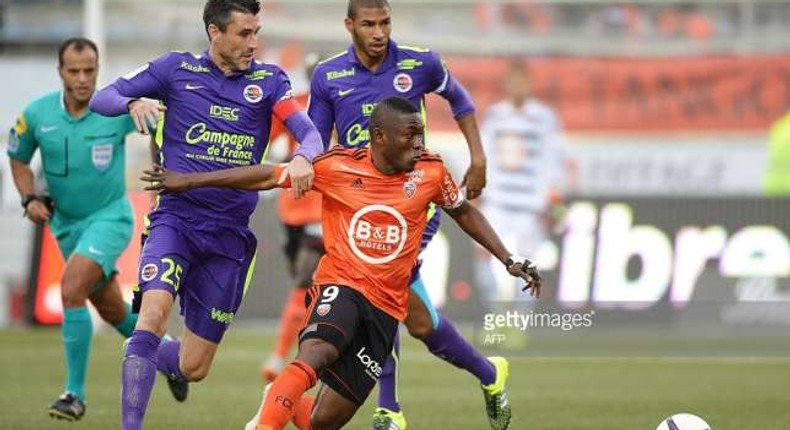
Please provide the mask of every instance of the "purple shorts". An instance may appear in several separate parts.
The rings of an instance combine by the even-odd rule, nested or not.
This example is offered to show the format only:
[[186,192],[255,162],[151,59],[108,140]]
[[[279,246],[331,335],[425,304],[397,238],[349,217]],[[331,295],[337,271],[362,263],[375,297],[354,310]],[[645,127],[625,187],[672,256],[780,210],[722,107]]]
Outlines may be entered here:
[[144,241],[140,262],[139,291],[143,293],[148,290],[165,290],[180,298],[181,313],[184,317],[186,327],[200,337],[218,344],[238,310],[252,274],[257,243],[255,236],[245,224],[241,226],[223,222],[217,222],[158,211],[150,215],[150,225]]

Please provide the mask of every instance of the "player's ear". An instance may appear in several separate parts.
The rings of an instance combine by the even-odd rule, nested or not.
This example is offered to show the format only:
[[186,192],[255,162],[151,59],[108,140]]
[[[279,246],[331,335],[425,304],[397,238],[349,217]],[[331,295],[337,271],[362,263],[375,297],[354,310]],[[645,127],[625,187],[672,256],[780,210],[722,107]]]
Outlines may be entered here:
[[353,21],[351,18],[347,17],[344,20],[345,27],[348,32],[353,36]]

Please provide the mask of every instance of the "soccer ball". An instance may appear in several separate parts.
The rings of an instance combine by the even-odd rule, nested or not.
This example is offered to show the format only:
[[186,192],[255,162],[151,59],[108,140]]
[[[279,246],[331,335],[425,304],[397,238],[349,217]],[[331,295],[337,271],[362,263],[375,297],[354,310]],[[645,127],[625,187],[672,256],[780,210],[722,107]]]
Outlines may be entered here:
[[665,419],[659,424],[656,430],[712,430],[710,426],[702,419],[694,415],[686,413],[679,413],[681,414],[676,414]]

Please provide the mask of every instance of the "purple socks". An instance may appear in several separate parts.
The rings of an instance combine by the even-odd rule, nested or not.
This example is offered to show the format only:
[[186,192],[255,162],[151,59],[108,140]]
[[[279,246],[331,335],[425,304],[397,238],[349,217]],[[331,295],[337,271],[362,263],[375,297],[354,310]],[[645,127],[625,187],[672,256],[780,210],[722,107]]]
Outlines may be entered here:
[[122,430],[142,430],[143,420],[153,388],[157,371],[157,352],[161,339],[149,331],[135,330],[127,347],[122,364]]
[[378,406],[394,412],[397,412],[401,410],[398,398],[397,388],[399,376],[397,362],[399,360],[400,344],[400,334],[396,333],[393,350],[387,358],[382,374],[379,380],[379,391]]
[[426,345],[431,353],[451,364],[462,369],[464,369],[476,376],[482,385],[489,385],[495,382],[496,378],[496,372],[494,366],[471,345],[465,338],[460,335],[450,322],[442,315],[440,315],[440,321],[438,325],[430,335],[423,341]]

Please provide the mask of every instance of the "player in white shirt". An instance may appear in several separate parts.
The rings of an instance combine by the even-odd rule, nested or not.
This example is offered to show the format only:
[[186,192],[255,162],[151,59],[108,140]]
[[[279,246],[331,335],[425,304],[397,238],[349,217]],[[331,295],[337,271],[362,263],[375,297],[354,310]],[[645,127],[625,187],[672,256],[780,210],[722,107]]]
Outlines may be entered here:
[[[514,249],[521,255],[537,255],[541,245],[547,238],[554,221],[555,206],[562,203],[562,191],[565,175],[563,132],[561,122],[554,111],[531,94],[530,69],[524,62],[515,60],[510,63],[503,83],[506,98],[490,107],[482,125],[482,138],[489,165],[487,190],[483,197],[482,210],[497,232],[501,232],[506,245]],[[519,296],[516,283],[504,276],[498,276],[500,270],[493,270],[496,285],[484,285],[483,294],[488,301],[510,301]]]

